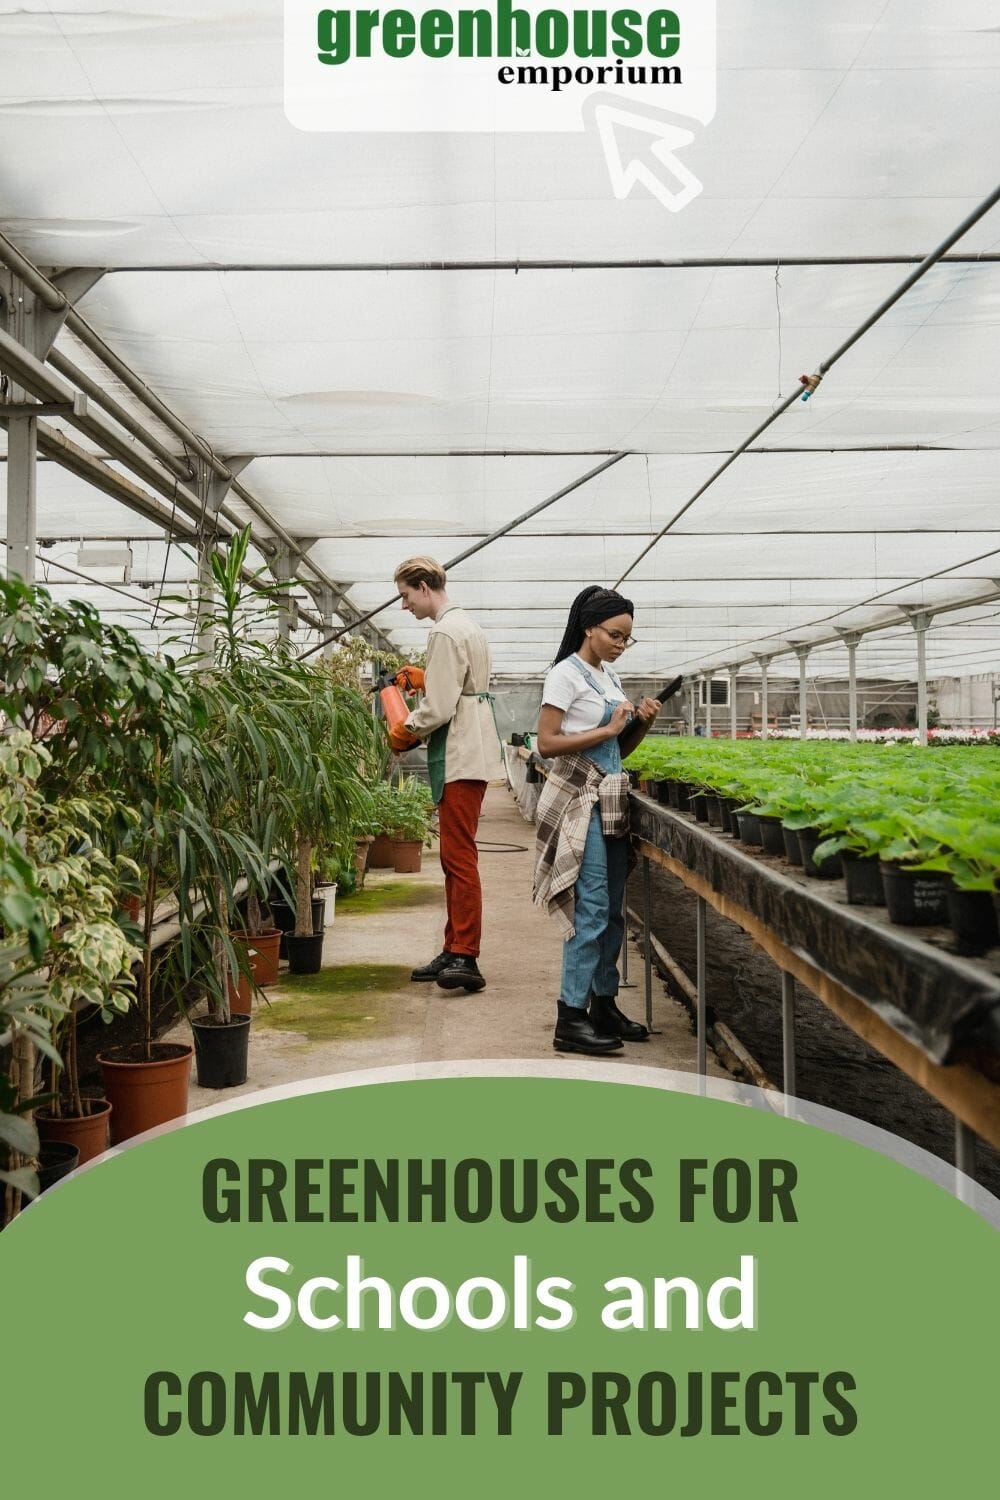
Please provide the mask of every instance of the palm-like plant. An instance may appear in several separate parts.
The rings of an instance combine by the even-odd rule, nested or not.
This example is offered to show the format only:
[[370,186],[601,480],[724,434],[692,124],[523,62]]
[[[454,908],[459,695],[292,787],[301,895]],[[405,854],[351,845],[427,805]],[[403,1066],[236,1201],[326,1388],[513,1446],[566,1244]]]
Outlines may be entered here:
[[356,827],[370,814],[371,798],[365,779],[365,770],[379,760],[380,730],[357,691],[336,685],[322,669],[295,664],[304,692],[300,722],[308,748],[287,788],[294,825],[295,911],[295,936],[304,937],[313,934],[311,906],[313,849],[319,842],[346,860],[353,847]]

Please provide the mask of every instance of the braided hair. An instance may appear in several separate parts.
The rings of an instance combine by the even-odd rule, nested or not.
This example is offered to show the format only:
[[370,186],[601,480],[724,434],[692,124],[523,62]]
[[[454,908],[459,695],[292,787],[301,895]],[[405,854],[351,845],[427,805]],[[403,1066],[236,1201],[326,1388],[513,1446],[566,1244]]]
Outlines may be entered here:
[[634,616],[634,606],[632,601],[612,590],[593,585],[581,591],[574,600],[571,606],[565,631],[554,661],[558,663],[578,651],[584,640],[586,628],[599,624],[605,620],[623,614]]

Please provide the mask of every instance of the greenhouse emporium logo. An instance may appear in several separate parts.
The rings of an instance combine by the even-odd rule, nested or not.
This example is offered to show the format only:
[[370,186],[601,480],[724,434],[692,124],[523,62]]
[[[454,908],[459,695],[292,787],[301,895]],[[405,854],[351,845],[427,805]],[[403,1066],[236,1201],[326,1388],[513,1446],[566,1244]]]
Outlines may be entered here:
[[671,9],[659,5],[561,9],[495,0],[490,4],[452,9],[437,5],[407,9],[318,8],[305,0],[285,0],[285,112],[291,123],[307,131],[580,131],[598,99],[633,110],[638,106],[707,124],[715,112],[715,0],[676,0]]

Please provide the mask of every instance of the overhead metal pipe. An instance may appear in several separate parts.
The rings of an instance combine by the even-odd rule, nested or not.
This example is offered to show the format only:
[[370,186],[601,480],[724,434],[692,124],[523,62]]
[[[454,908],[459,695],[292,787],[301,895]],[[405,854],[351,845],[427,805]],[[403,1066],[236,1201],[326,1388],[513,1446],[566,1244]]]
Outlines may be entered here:
[[[238,484],[233,471],[217,457],[210,445],[183,422],[105,342],[55,286],[0,233],[0,261],[14,271],[52,311],[66,311],[65,323],[88,349],[97,356],[158,419],[207,464],[213,474],[233,488],[261,522],[290,547],[324,585],[332,587],[350,610],[339,586],[309,559],[306,553],[244,486]],[[72,421],[151,486],[201,522],[203,508],[198,497],[178,483],[177,459],[161,446],[155,436],[146,432],[139,421],[119,407],[114,417],[125,416],[124,428],[159,455],[172,473],[169,480],[159,473],[154,463],[143,458],[96,414]],[[55,377],[21,345],[0,332],[0,358],[28,377],[22,383],[38,397],[63,401],[68,398]],[[52,364],[85,390],[84,381],[91,384],[102,406],[111,400],[66,358],[53,352]],[[235,531],[241,525],[240,520],[224,506],[218,511]],[[254,536],[255,545],[269,556],[270,542]]]
[[[496,259],[271,263],[210,261],[111,267],[104,271],[106,275],[224,273],[307,273],[512,271],[516,274],[525,271],[663,269],[728,269],[788,267],[838,267],[918,264],[922,257],[914,255],[823,256],[777,256],[555,259]],[[988,252],[951,256],[948,260],[963,264],[1000,261],[1000,253]]]
[[63,375],[113,418],[118,424],[138,439],[173,473],[180,479],[191,480],[195,477],[193,466],[185,459],[179,458],[168,449],[151,433],[144,429],[136,417],[118,402],[94,380],[57,349],[53,349],[48,355],[47,364]]
[[739,445],[673,516],[616,582],[616,589],[624,582],[658,542],[754,441],[786,412],[793,403],[812,394],[821,379],[930,269],[942,260],[947,251],[1000,201],[999,185],[954,229],[938,247],[923,258],[914,270],[830,356],[820,362],[813,377],[809,379],[805,393],[799,388],[783,400],[743,443]]

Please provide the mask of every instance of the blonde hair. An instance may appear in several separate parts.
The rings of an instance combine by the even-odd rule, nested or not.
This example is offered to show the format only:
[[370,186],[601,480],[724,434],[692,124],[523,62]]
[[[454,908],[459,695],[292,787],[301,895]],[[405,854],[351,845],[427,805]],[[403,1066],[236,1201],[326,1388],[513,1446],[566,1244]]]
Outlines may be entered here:
[[394,573],[394,583],[402,582],[411,587],[417,588],[426,583],[431,590],[439,591],[444,589],[446,582],[446,571],[437,560],[427,555],[420,555],[405,560],[398,565]]

